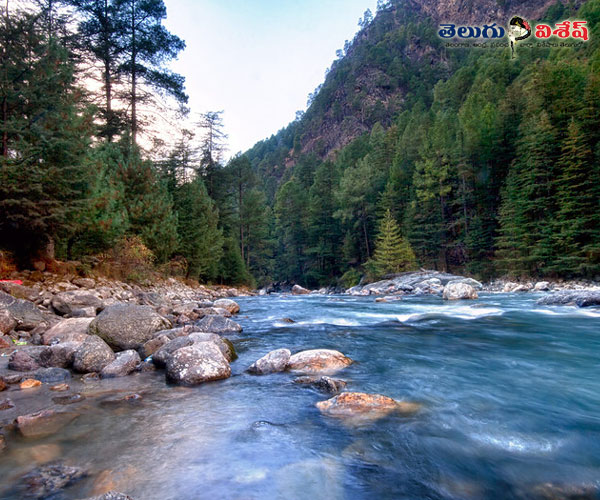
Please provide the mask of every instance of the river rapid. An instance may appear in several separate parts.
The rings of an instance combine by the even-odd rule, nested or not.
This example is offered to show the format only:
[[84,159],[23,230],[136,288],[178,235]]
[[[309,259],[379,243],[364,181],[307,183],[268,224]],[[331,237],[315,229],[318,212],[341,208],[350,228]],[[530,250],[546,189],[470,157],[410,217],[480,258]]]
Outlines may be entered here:
[[[141,373],[127,378],[81,384],[80,391],[88,399],[68,407],[82,414],[58,434],[35,442],[19,440],[0,457],[0,498],[21,498],[13,485],[34,463],[56,458],[89,469],[89,477],[64,491],[64,499],[83,498],[108,487],[123,492],[138,500],[167,499],[514,499],[549,498],[552,491],[599,490],[600,474],[600,309],[536,306],[537,294],[481,294],[479,300],[447,303],[434,296],[406,297],[399,302],[375,303],[372,297],[324,296],[279,296],[238,298],[242,311],[237,319],[245,331],[232,339],[240,357],[232,365],[232,378],[191,388],[168,387],[162,373]],[[422,410],[412,417],[392,416],[370,424],[351,426],[320,414],[314,404],[331,396],[294,383],[291,372],[256,377],[244,372],[251,363],[273,349],[284,347],[294,352],[314,348],[337,349],[356,361],[336,376],[348,382],[347,390],[380,394],[422,404]],[[114,395],[138,392],[142,398],[114,403]]]

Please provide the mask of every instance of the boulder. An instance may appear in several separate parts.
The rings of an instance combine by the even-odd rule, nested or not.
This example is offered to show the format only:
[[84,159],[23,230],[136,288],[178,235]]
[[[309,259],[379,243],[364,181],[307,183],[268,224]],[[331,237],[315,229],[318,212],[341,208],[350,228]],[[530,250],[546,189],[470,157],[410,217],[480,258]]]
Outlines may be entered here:
[[73,284],[81,288],[91,289],[95,287],[95,282],[93,279],[89,278],[76,278],[72,280]]
[[0,291],[0,310],[4,310],[8,312],[17,323],[16,330],[20,330],[29,331],[34,329],[38,324],[43,322],[44,318],[41,312],[33,303],[26,300],[17,299],[6,293]]
[[185,385],[196,385],[204,382],[228,378],[231,374],[231,370],[228,362],[217,345],[211,342],[198,342],[193,345],[179,349],[170,356],[167,362],[166,370],[167,381]]
[[199,331],[215,333],[219,334],[238,333],[242,331],[242,327],[237,323],[225,317],[212,315],[213,316],[206,316],[197,322],[196,326]]
[[18,323],[16,319],[12,316],[8,310],[0,309],[0,334],[7,334],[11,331],[16,327]]
[[98,336],[90,335],[74,353],[73,364],[74,370],[82,373],[99,372],[107,365],[115,359],[115,355],[111,348]]
[[40,368],[33,373],[34,378],[44,383],[54,384],[59,383],[63,383],[71,378],[71,372],[63,368],[55,367],[51,367],[49,368]]
[[57,293],[51,300],[52,309],[58,314],[63,316],[67,315],[70,316],[75,315],[82,316],[82,313],[77,313],[77,311],[83,311],[86,316],[94,317],[103,307],[102,301],[93,294],[83,290],[71,290]]
[[414,414],[420,409],[420,405],[415,403],[399,402],[391,398],[377,394],[370,394],[354,392],[344,392],[328,400],[315,404],[322,414],[329,416],[343,418],[350,418],[359,417],[361,421],[370,421],[377,420],[393,413],[397,413],[408,416]]
[[520,293],[527,292],[532,288],[527,284],[521,284],[511,290],[514,293]]
[[16,351],[10,356],[8,366],[9,369],[16,371],[24,372],[33,371],[41,367],[36,360],[29,354],[23,350]]
[[169,341],[156,351],[152,356],[152,361],[157,367],[162,368],[166,366],[168,360],[172,354],[179,349],[190,346],[194,344],[194,340],[186,336],[187,337],[178,337]]
[[45,345],[49,345],[57,343],[70,342],[83,342],[87,337],[87,330],[93,318],[68,318],[60,321],[42,334],[42,343]]
[[236,314],[240,311],[240,307],[237,302],[230,299],[219,299],[214,302],[214,307],[223,309],[227,310],[230,314]]
[[290,357],[288,367],[291,371],[307,373],[315,373],[332,374],[350,365],[353,361],[340,352],[335,350],[323,349],[317,349],[298,352]]
[[194,332],[189,335],[189,337],[194,343],[199,342],[212,342],[216,344],[224,355],[228,362],[231,362],[237,359],[237,354],[233,345],[229,340],[225,338],[213,333],[201,332]]
[[253,363],[248,369],[249,372],[258,375],[280,372],[284,371],[287,367],[291,356],[290,350],[283,348],[281,349],[273,350]]
[[22,487],[24,490],[23,498],[36,499],[63,498],[62,490],[70,485],[83,478],[87,475],[86,471],[82,468],[66,466],[66,465],[55,463],[56,464],[45,465],[30,472],[22,478]]
[[600,305],[600,290],[581,290],[577,291],[563,291],[550,294],[536,301],[538,305],[575,305],[579,307],[587,307]]
[[477,291],[470,285],[465,283],[457,282],[452,282],[447,284],[444,288],[443,293],[443,300],[456,300],[473,299],[477,299],[478,297]]
[[125,376],[133,372],[141,361],[139,354],[134,350],[126,350],[116,354],[116,359],[107,365],[101,370],[100,375],[103,378],[108,378]]
[[222,308],[212,307],[206,308],[199,308],[195,310],[196,315],[197,313],[198,318],[202,318],[206,316],[216,315],[226,317],[230,317],[233,315],[227,310]]
[[28,301],[33,302],[38,298],[39,294],[38,290],[22,285],[16,283],[8,282],[0,282],[0,289],[5,292],[18,299],[23,299]]
[[54,344],[50,346],[40,355],[39,362],[43,367],[51,367],[68,368],[72,366],[76,350],[80,347],[83,342],[64,342],[62,343]]
[[327,376],[316,377],[314,376],[305,376],[301,377],[294,378],[294,383],[311,386],[320,391],[330,394],[336,394],[340,392],[345,388],[347,384],[344,380],[331,378]]
[[15,422],[20,433],[27,438],[42,438],[54,434],[78,417],[78,413],[66,412],[57,412],[53,410],[45,410],[17,417]]
[[508,293],[513,291],[513,290],[519,286],[519,284],[518,283],[510,282],[506,282],[503,288],[503,292]]
[[536,291],[549,291],[550,289],[550,283],[547,281],[540,281],[535,284],[534,289]]
[[167,343],[172,340],[169,336],[165,334],[161,334],[151,339],[145,343],[139,350],[140,355],[142,359],[146,359],[147,357],[152,356],[163,346]]
[[159,331],[172,327],[172,323],[157,313],[149,306],[143,306],[131,304],[118,304],[106,308],[91,322],[88,328],[88,334],[96,335],[102,339],[115,350],[139,349]]
[[292,287],[291,292],[294,295],[301,295],[310,294],[310,290],[307,289],[297,284]]

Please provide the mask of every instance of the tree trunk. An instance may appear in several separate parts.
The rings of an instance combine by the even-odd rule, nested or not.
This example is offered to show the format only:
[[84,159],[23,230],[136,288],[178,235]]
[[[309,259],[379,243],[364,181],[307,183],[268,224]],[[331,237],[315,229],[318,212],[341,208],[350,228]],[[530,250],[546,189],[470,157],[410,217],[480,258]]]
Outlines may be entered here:
[[107,138],[107,142],[112,142],[113,135],[113,128],[112,97],[111,66],[110,65],[111,61],[109,45],[109,31],[108,20],[109,16],[108,5],[108,0],[104,0],[104,5],[104,82],[105,88],[106,110]]
[[130,3],[132,7],[131,14],[131,38],[132,36],[131,66],[131,123],[132,145],[136,146],[137,130],[137,111],[136,107],[137,103],[136,87],[137,83],[136,67],[137,57],[136,40],[135,33],[136,35],[135,18],[135,0]]

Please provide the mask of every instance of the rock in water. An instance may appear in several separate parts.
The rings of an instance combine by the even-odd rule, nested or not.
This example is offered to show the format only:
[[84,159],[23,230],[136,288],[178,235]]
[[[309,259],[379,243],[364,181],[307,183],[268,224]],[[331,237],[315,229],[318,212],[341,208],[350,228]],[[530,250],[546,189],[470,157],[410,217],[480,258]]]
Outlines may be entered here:
[[167,380],[174,383],[178,383],[184,385],[196,385],[204,382],[228,378],[231,374],[231,370],[229,364],[216,344],[209,342],[200,342],[193,345],[179,349],[170,356],[167,362],[166,371]]
[[194,344],[194,340],[188,337],[177,337],[167,342],[152,355],[152,361],[157,367],[162,368],[166,366],[168,360],[173,353],[181,348],[190,346]]
[[43,466],[32,471],[23,477],[22,483],[25,489],[25,498],[38,499],[56,498],[64,488],[88,475],[83,469],[75,467],[71,467],[61,464],[52,464]]
[[19,431],[24,437],[31,438],[39,438],[51,435],[57,432],[80,415],[72,412],[57,412],[53,410],[44,410],[42,411],[17,417],[16,424]]
[[328,400],[317,403],[316,406],[323,414],[334,417],[353,419],[353,423],[357,423],[370,422],[384,417],[393,413],[398,413],[406,415],[411,415],[417,412],[421,407],[418,403],[399,402],[391,398],[377,394],[370,394],[354,392],[344,392]]
[[39,361],[42,366],[47,367],[69,368],[73,363],[75,351],[80,347],[83,342],[66,342],[55,344],[50,346],[44,351],[40,355]]
[[534,289],[536,291],[546,291],[550,290],[550,283],[547,281],[540,281],[535,284]]
[[173,327],[171,322],[157,313],[149,306],[143,306],[131,304],[118,304],[105,308],[90,324],[87,332],[91,335],[96,335],[102,339],[115,350],[139,349],[146,342],[152,338],[156,332]]
[[255,374],[260,375],[284,371],[287,366],[291,356],[290,350],[282,348],[270,352],[255,362],[249,367],[248,372]]
[[49,367],[47,368],[41,368],[35,371],[33,375],[36,379],[44,383],[54,384],[63,382],[68,381],[71,377],[71,372],[63,368],[55,367]]
[[465,283],[459,282],[450,282],[444,287],[443,294],[443,300],[458,300],[473,299],[477,299],[478,297],[477,291],[470,285]]
[[84,500],[134,500],[133,498],[125,494],[118,492],[114,491],[111,491],[95,497],[90,497]]
[[227,318],[220,316],[212,315],[210,316],[206,316],[197,322],[196,326],[199,331],[221,334],[234,333],[238,333],[242,331],[242,327],[237,323]]
[[42,336],[42,343],[45,345],[50,345],[55,343],[72,342],[83,342],[87,337],[87,330],[93,318],[67,318],[69,319],[64,319],[47,330]]
[[583,290],[579,291],[563,291],[550,294],[536,301],[538,305],[576,305],[579,307],[587,307],[600,305],[600,291],[588,290]]
[[323,349],[313,349],[299,352],[291,356],[288,365],[288,369],[298,372],[309,373],[315,373],[332,374],[350,365],[353,361],[340,352],[335,350]]
[[14,352],[9,359],[8,368],[15,371],[27,372],[28,371],[33,371],[41,367],[34,358],[29,354],[23,350],[19,350]]
[[292,287],[291,291],[293,295],[301,295],[310,294],[310,290],[307,289],[297,284]]
[[311,386],[323,392],[330,394],[336,394],[340,392],[345,388],[347,384],[345,380],[331,378],[327,376],[318,377],[312,376],[305,376],[301,377],[294,378],[294,383]]
[[98,336],[90,335],[74,353],[73,362],[73,370],[84,373],[95,372],[99,372],[107,365],[115,359],[115,355],[111,348]]
[[189,339],[193,340],[194,343],[201,342],[212,342],[216,344],[224,355],[228,362],[231,362],[237,359],[237,354],[233,345],[229,340],[214,333],[200,332],[194,332],[189,335]]
[[141,361],[139,354],[134,350],[126,350],[128,351],[123,351],[116,354],[116,359],[104,367],[100,373],[101,378],[108,378],[125,376],[133,372]]
[[240,306],[234,301],[230,299],[219,299],[214,302],[214,308],[220,308],[224,309],[228,311],[232,314],[237,314],[240,310]]

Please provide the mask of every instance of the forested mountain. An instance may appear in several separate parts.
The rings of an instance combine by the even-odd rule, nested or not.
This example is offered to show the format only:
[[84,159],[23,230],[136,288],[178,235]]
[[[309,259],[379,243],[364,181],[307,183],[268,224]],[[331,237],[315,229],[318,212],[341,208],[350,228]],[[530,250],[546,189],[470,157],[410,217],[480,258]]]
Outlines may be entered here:
[[[419,265],[449,270],[465,270],[483,278],[501,274],[548,276],[596,275],[600,270],[599,110],[600,106],[598,31],[600,1],[582,2],[514,2],[396,1],[381,3],[375,17],[366,12],[354,41],[348,42],[326,75],[325,83],[310,96],[310,105],[305,114],[272,137],[255,145],[246,155],[261,179],[264,190],[273,207],[276,218],[274,276],[299,281],[311,286],[329,283],[346,272],[346,286],[370,269],[386,211],[390,211],[416,256]],[[514,13],[555,23],[567,19],[586,19],[591,39],[575,47],[521,48],[513,60],[509,49],[450,49],[437,34],[439,22],[454,20],[460,24],[496,22],[505,26]]]

